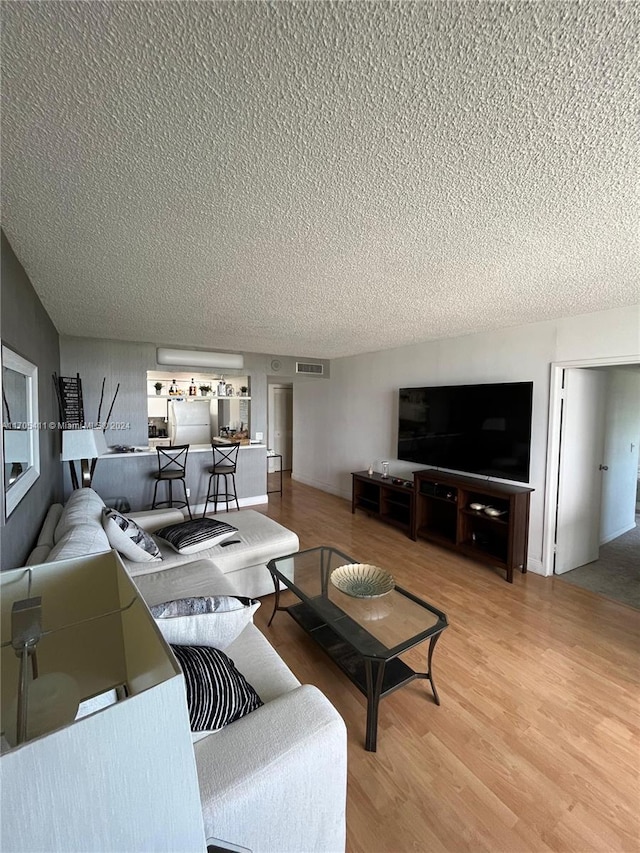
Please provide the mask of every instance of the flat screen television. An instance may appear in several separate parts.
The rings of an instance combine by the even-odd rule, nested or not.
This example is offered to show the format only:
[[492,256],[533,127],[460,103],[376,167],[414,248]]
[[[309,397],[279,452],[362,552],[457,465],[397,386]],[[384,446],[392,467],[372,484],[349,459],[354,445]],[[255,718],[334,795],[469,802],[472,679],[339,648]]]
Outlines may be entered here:
[[423,465],[466,473],[522,482],[529,482],[533,382],[515,382],[509,383],[401,388],[399,394],[398,459]]

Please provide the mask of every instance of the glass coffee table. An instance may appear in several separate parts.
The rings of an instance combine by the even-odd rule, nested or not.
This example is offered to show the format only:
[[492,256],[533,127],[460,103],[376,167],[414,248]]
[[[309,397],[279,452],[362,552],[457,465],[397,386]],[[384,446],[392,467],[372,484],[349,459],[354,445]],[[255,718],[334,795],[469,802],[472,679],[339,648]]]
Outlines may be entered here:
[[[332,547],[323,546],[272,559],[268,564],[275,588],[275,604],[268,626],[278,610],[287,611],[317,642],[367,698],[366,751],[376,751],[379,700],[416,678],[429,679],[436,705],[440,704],[432,673],[432,658],[436,643],[448,623],[446,615],[427,602],[397,586],[386,594],[373,598],[354,597],[338,590],[330,580],[331,573],[337,568],[357,561]],[[399,655],[428,639],[427,672],[416,672],[399,659]],[[301,600],[287,607],[280,607],[280,581]]]

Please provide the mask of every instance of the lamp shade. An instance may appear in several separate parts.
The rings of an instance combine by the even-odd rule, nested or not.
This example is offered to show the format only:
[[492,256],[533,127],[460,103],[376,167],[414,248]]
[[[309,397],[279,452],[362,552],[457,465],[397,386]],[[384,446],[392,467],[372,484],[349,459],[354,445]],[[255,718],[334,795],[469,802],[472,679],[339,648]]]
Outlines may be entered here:
[[[2,790],[2,818],[0,822],[0,849],[5,853],[44,851],[51,853],[120,853],[206,851],[206,840],[182,672],[116,551],[0,572],[0,731],[14,726],[21,664],[15,652],[12,615],[15,602],[34,596],[41,597],[44,629],[36,647],[38,674],[29,684],[28,739],[17,746],[9,741],[0,757],[0,783]],[[74,708],[81,701],[110,694],[110,701],[74,718]]]
[[71,461],[81,459],[95,459],[107,451],[107,446],[102,429],[92,429],[78,428],[72,429],[64,430],[62,434],[62,453],[61,457],[63,461]]

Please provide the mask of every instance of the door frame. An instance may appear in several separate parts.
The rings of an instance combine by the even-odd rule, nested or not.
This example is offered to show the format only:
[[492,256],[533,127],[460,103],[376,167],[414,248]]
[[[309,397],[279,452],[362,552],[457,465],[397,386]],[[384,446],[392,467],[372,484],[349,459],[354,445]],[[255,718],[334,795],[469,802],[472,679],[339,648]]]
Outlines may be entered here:
[[[291,388],[292,406],[293,408],[294,382],[286,378],[278,377],[273,381],[268,381],[267,388],[267,423],[266,430],[268,447],[273,447],[273,438],[272,434],[273,426],[274,389],[279,388]],[[292,436],[294,427],[293,418],[293,412],[292,410],[291,425]],[[291,455],[291,470],[293,470],[293,449]],[[281,465],[285,461],[281,460]]]
[[564,369],[603,367],[612,367],[640,363],[640,354],[633,356],[599,358],[551,363],[548,429],[543,525],[542,567],[544,576],[552,576],[554,572],[555,538],[556,519],[558,502],[558,488],[560,465],[560,451],[562,420],[563,386]]

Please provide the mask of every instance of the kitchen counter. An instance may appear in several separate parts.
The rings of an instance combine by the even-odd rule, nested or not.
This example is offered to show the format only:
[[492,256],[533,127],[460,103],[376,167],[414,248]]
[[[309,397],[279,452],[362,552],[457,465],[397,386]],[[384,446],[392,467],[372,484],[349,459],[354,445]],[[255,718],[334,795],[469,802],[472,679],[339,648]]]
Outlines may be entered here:
[[[98,457],[92,484],[95,489],[106,502],[119,497],[126,498],[133,511],[145,510],[151,507],[158,468],[158,457],[156,449],[143,446],[131,451],[112,451]],[[256,444],[240,445],[236,478],[238,498],[241,507],[267,503],[267,448],[264,443]],[[194,516],[202,512],[209,480],[209,469],[212,464],[212,444],[190,445],[187,458],[186,487],[190,491],[189,501]],[[65,481],[65,498],[69,496],[71,489],[68,465],[63,467]],[[158,500],[165,500],[166,483],[158,487]],[[174,495],[180,495],[182,491],[181,485],[174,485]]]
[[[157,458],[157,452],[155,447],[136,447],[134,451],[118,451],[112,450],[100,456],[99,459],[130,458],[149,456]],[[195,453],[212,452],[212,444],[202,444],[200,445],[191,445],[189,448],[189,455]],[[252,444],[240,445],[240,450],[260,449],[267,450],[266,445],[262,443]],[[224,443],[230,443],[225,441]]]

